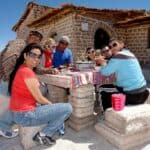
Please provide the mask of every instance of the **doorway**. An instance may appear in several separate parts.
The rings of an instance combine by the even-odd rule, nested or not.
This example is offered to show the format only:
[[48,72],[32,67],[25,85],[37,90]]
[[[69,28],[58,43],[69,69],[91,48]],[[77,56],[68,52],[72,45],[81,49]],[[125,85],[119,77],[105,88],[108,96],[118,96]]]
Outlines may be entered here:
[[108,33],[104,30],[100,28],[96,30],[94,38],[94,48],[96,49],[100,49],[104,46],[109,44],[110,37]]

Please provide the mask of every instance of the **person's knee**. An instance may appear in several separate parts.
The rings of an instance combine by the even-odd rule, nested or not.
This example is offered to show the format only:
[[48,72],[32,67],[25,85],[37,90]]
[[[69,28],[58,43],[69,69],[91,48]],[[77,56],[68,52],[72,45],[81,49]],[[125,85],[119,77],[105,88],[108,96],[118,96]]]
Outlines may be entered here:
[[65,106],[65,112],[67,112],[70,116],[73,110],[72,105],[70,103],[66,103]]

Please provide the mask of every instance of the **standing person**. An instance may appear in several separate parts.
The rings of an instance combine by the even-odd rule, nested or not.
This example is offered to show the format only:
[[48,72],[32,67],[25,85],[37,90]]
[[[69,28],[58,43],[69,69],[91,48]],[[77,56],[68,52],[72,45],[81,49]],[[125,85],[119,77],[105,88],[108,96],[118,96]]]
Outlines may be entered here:
[[[1,52],[0,57],[1,58],[0,61],[0,89],[6,89],[3,91],[7,91],[8,87],[8,83],[9,77],[15,65],[17,59],[21,52],[25,46],[26,44],[35,43],[39,44],[43,37],[42,34],[37,31],[30,31],[28,36],[26,40],[25,41],[21,39],[17,39],[6,46],[6,48]],[[7,92],[3,93],[0,93],[0,94],[7,95]]]
[[[115,88],[120,92],[126,95],[126,105],[131,104],[129,105],[134,105],[141,104],[145,102],[149,94],[148,89],[147,91],[146,81],[144,77],[139,63],[137,59],[134,54],[124,47],[124,45],[123,41],[115,39],[114,39],[109,42],[109,49],[110,49],[112,53],[112,57],[111,58],[108,62],[102,57],[97,58],[96,61],[97,63],[101,65],[100,71],[102,75],[107,76],[112,75],[110,74],[115,73],[116,78],[116,82],[115,85],[112,85],[111,88]],[[105,91],[102,91],[101,94],[102,102],[104,110],[105,110],[110,107],[111,107],[111,96],[113,93]]]
[[[0,123],[0,134],[5,137],[5,130],[6,130],[10,129],[13,124],[13,123],[18,124],[24,126],[36,126],[44,124],[46,124],[46,126],[33,137],[33,140],[39,143],[40,144],[47,145],[51,145],[56,143],[56,142],[52,137],[58,129],[62,126],[64,122],[70,115],[72,111],[72,106],[68,103],[61,103],[53,104],[46,98],[41,94],[39,87],[39,82],[34,72],[34,68],[36,68],[39,63],[42,56],[42,49],[39,45],[35,44],[28,44],[21,53],[18,59],[13,71],[10,76],[9,83],[9,92],[11,96],[9,107],[9,111],[7,115],[9,119],[4,118],[4,122],[1,118]],[[40,104],[42,105],[36,105],[38,104],[36,103]]]
[[[1,53],[0,68],[2,72],[2,75],[1,80],[7,81],[9,80],[9,76],[13,69],[15,65],[17,58],[20,54],[23,49],[26,45],[31,43],[35,43],[39,44],[41,41],[43,37],[41,33],[37,31],[30,31],[28,37],[27,35],[27,39],[25,41],[21,39],[18,42],[21,45],[17,45],[17,43],[17,41],[15,46],[12,41],[12,45],[15,47],[11,47],[11,42],[10,45],[6,46],[6,47]],[[18,40],[17,38],[16,41]]]
[[59,42],[55,50],[53,57],[53,62],[52,60],[54,68],[59,68],[68,67],[72,65],[73,60],[73,56],[71,50],[67,48],[70,43],[70,38],[69,40],[68,36],[62,36],[59,40]]

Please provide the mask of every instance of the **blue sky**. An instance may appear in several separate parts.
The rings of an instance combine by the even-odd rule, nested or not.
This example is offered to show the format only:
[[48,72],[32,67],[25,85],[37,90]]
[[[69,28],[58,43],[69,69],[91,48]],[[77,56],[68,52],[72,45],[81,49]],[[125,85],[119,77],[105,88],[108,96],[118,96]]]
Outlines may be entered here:
[[[26,5],[32,0],[1,0],[0,11],[0,50],[2,50],[8,42],[10,40],[12,40],[16,38],[16,33],[12,31],[12,28],[16,23],[19,19],[23,13],[26,7]],[[87,7],[112,9],[145,9],[150,10],[150,0],[34,0],[34,2],[44,5],[55,7],[59,7],[62,3],[71,3],[75,5],[87,6]]]

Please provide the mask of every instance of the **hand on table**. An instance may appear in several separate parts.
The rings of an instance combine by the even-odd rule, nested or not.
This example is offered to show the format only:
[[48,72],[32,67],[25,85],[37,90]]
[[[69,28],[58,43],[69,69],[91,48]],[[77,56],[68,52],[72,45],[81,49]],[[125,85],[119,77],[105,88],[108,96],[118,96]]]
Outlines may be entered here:
[[49,74],[58,74],[59,72],[60,71],[56,68],[51,68],[47,69],[46,73]]

